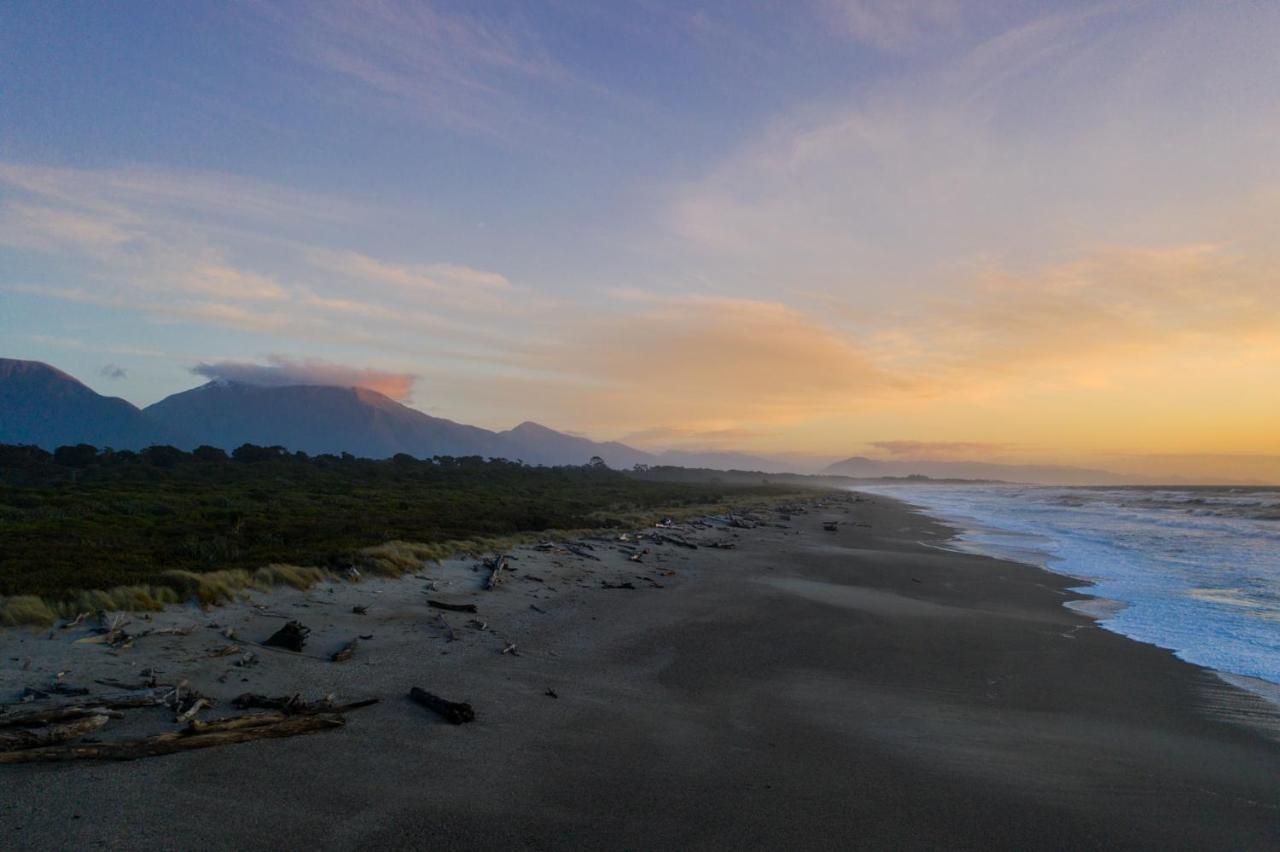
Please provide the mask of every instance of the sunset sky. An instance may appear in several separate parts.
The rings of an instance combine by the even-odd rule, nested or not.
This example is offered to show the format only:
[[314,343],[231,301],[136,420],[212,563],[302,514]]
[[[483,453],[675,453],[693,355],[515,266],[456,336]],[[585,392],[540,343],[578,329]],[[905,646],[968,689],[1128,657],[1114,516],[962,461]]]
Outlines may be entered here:
[[1280,2],[1021,2],[1017,0],[727,0],[720,2],[246,3],[6,3],[0,6],[0,356],[48,360],[103,392],[146,404],[211,377],[366,384],[434,415],[501,429],[529,418],[556,428],[645,447],[1073,463],[1147,475],[1280,478]]

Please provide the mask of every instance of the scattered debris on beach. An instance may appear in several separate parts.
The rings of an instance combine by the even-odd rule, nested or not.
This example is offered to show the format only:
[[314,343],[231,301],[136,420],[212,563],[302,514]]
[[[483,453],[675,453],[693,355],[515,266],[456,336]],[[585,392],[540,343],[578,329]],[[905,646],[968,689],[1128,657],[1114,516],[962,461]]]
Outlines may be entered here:
[[[556,611],[556,596],[575,589],[630,590],[667,588],[666,578],[678,577],[694,549],[731,550],[750,544],[735,531],[776,526],[819,510],[840,511],[853,501],[835,499],[680,520],[668,517],[653,526],[529,544],[438,570],[422,564],[434,577],[418,574],[443,600],[410,590],[383,598],[382,580],[350,571],[326,590],[340,595],[344,580],[361,585],[347,597],[322,598],[306,592],[294,597],[270,597],[271,605],[246,600],[214,621],[198,614],[196,622],[179,615],[177,624],[163,615],[81,612],[45,636],[66,647],[78,647],[108,667],[84,670],[60,662],[33,670],[46,673],[30,685],[13,684],[17,704],[0,705],[0,764],[86,760],[130,760],[228,744],[322,732],[344,727],[347,712],[378,702],[377,697],[340,704],[332,694],[306,701],[297,693],[274,696],[245,691],[227,703],[228,691],[218,697],[238,714],[217,716],[220,700],[193,687],[178,672],[200,683],[265,682],[284,689],[314,684],[318,669],[302,667],[353,662],[342,676],[351,678],[363,665],[376,666],[385,645],[364,646],[370,626],[405,621],[404,612],[429,612],[429,620],[414,623],[415,641],[458,643],[498,657],[520,657],[518,646],[543,650],[518,612],[536,613],[539,624]],[[413,687],[409,698],[455,726],[475,721],[473,706]],[[472,617],[455,630],[446,613],[477,614],[477,599],[493,591],[491,621]],[[133,721],[161,717],[168,728],[137,737]],[[310,606],[309,627],[279,610]],[[260,645],[300,654],[259,657],[250,649]],[[286,622],[266,638],[261,618],[276,618]],[[113,691],[101,693],[75,682],[76,674]],[[116,721],[129,721],[128,737],[112,738]],[[302,654],[312,637],[326,650],[323,654]],[[176,640],[135,646],[142,638],[163,636]],[[246,619],[234,628],[227,623],[237,611]],[[821,528],[835,532],[839,524],[828,519]],[[548,687],[542,694],[556,700],[558,691]],[[128,676],[112,666],[132,666]]]
[[445,720],[456,726],[474,721],[475,714],[473,709],[469,703],[449,701],[417,687],[412,687],[409,696],[411,700],[442,716]]
[[[168,687],[153,687],[112,695],[86,697],[80,702],[18,712],[0,712],[0,765],[75,760],[130,760],[220,745],[289,736],[340,727],[348,711],[376,703],[378,699],[369,699],[338,705],[330,695],[316,702],[304,702],[297,696],[276,699],[246,694],[231,702],[238,709],[267,708],[273,712],[201,720],[195,717],[203,710],[216,706],[216,701],[186,686],[185,682]],[[111,720],[124,718],[123,710],[137,710],[155,707],[168,707],[180,729],[138,738],[85,742],[84,737],[98,734]]]

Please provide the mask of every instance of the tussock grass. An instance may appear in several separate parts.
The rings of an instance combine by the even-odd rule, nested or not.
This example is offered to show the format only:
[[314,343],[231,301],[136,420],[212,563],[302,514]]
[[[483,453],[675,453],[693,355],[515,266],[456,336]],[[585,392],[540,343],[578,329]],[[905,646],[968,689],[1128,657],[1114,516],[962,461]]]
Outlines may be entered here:
[[39,596],[19,595],[0,599],[0,625],[7,626],[34,625],[47,626],[53,624],[58,615]]
[[261,590],[268,590],[274,586],[286,585],[300,590],[304,590],[321,581],[331,578],[330,572],[318,567],[274,563],[258,569],[253,576],[253,586]]
[[449,542],[432,544],[394,540],[361,549],[357,554],[356,562],[358,568],[369,573],[383,576],[396,577],[422,569],[428,561],[439,561],[449,556]]
[[31,595],[24,595],[0,598],[0,626],[36,625],[47,626],[62,618],[73,618],[81,613],[104,610],[138,612],[157,611],[190,600],[203,605],[217,605],[231,601],[251,590],[266,591],[282,585],[302,590],[333,576],[323,568],[274,563],[252,571],[237,569],[200,573],[178,570],[164,572],[158,584],[119,586],[103,590],[80,590],[66,598],[50,601]]
[[246,569],[230,569],[200,573],[182,570],[172,570],[164,572],[159,580],[174,591],[181,600],[194,600],[202,604],[214,605],[234,600],[238,594],[253,585],[253,574]]
[[206,572],[175,570],[165,572],[160,580],[178,597],[176,601],[193,600],[206,605],[215,605],[231,601],[249,590],[268,591],[275,586],[288,586],[303,590],[332,575],[323,568],[274,563],[254,570],[234,569]]
[[113,587],[106,590],[80,590],[70,598],[50,603],[61,617],[72,618],[83,612],[110,611],[160,611],[167,605],[179,603],[181,598],[173,588],[146,584]]
[[428,564],[462,556],[475,557],[501,550],[505,550],[535,539],[529,535],[514,535],[428,543],[395,540],[359,550],[356,561],[359,569],[378,576],[397,577],[424,569]]

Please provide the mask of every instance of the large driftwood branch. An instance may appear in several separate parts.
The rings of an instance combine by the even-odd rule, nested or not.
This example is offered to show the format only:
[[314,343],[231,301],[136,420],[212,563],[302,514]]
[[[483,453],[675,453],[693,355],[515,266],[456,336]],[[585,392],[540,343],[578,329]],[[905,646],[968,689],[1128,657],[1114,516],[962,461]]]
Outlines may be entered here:
[[55,744],[82,737],[95,732],[104,726],[108,720],[108,715],[91,715],[70,721],[34,730],[23,729],[0,732],[0,763],[4,763],[8,752],[15,750],[28,749]]
[[100,704],[72,705],[21,712],[0,714],[0,728],[11,727],[34,727],[98,715],[114,718],[122,718],[123,714],[115,710],[111,710]]
[[250,727],[228,727],[201,730],[190,728],[183,731],[166,733],[139,739],[102,743],[56,746],[0,753],[0,765],[35,762],[50,762],[74,760],[130,760],[210,747],[264,739],[286,737],[332,729],[344,725],[343,717],[335,714],[295,716]]

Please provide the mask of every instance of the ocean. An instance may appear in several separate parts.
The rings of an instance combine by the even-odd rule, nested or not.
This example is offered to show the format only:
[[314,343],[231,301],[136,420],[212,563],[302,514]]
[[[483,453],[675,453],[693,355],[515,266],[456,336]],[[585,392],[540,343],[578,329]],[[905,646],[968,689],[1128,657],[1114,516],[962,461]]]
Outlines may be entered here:
[[1036,564],[1055,572],[1093,583],[1079,589],[1096,599],[1067,604],[1097,617],[1103,628],[1174,651],[1182,659],[1217,670],[1229,679],[1275,700],[1280,699],[1280,490],[1272,488],[1107,488],[974,485],[880,485],[855,489],[901,499],[961,529],[956,548]]

